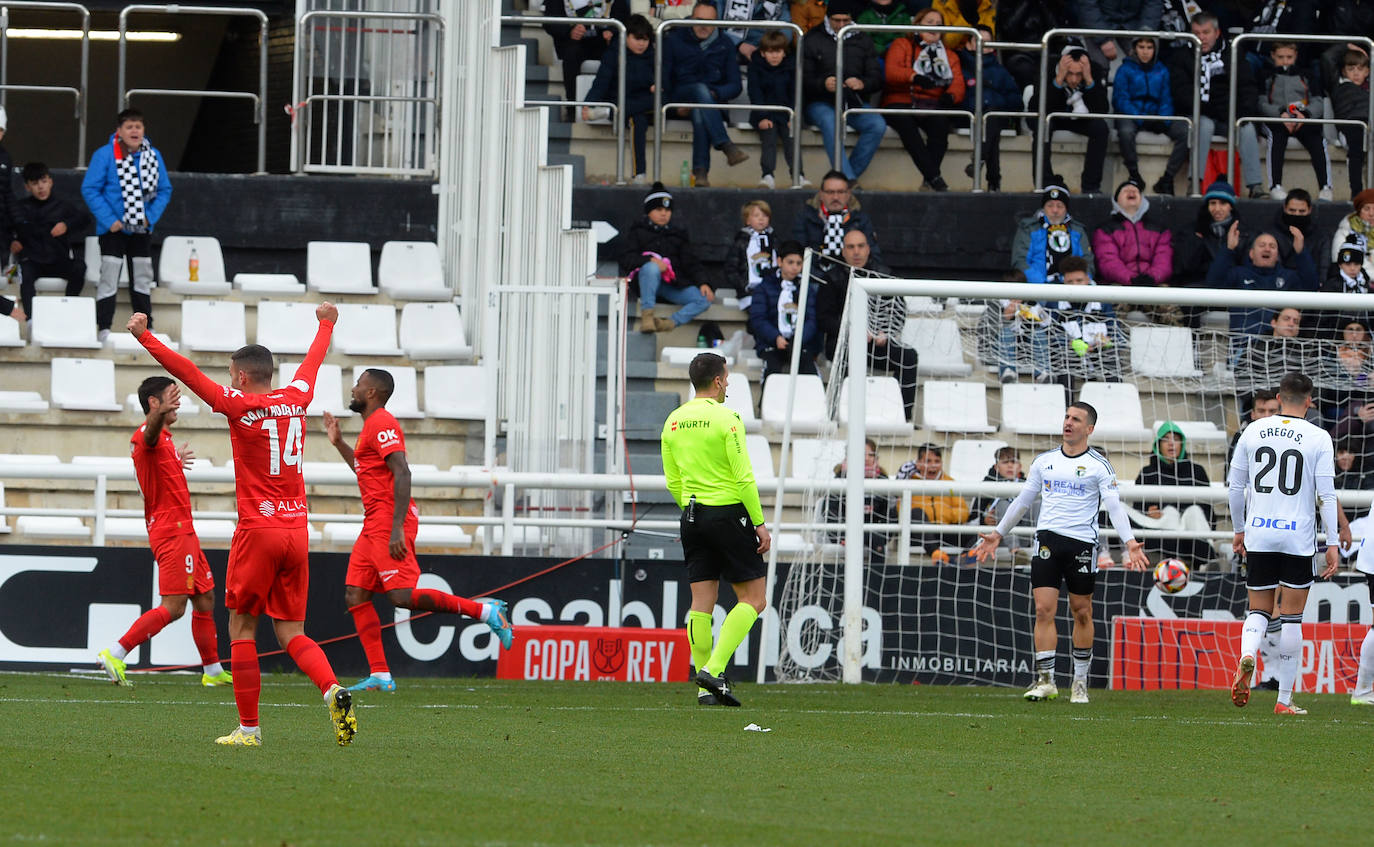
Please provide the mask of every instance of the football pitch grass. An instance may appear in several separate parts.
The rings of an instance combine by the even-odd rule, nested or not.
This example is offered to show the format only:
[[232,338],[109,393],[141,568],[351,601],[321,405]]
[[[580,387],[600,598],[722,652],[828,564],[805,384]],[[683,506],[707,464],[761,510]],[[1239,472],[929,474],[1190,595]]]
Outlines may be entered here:
[[[1012,689],[881,685],[738,686],[743,708],[701,708],[686,684],[515,682],[486,679],[401,679],[398,693],[357,695],[359,734],[350,748],[336,747],[319,692],[301,676],[264,676],[261,748],[219,748],[212,741],[238,723],[229,688],[204,689],[192,675],[136,676],[132,690],[66,674],[0,674],[0,842],[65,844],[449,845],[1102,844],[1263,844],[1362,843],[1368,836],[1367,796],[1374,764],[1374,708],[1350,706],[1347,696],[1298,695],[1309,716],[1275,717],[1273,692],[1257,691],[1245,711],[1232,707],[1225,692],[1092,692],[1092,701],[1030,703]],[[752,722],[772,731],[745,731]]]

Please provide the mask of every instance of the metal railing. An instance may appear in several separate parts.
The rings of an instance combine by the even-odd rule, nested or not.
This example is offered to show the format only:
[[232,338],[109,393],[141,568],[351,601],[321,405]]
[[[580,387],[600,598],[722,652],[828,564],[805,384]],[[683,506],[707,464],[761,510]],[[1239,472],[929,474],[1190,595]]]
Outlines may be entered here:
[[[119,21],[117,94],[119,111],[127,108],[132,95],[176,96],[221,99],[245,99],[253,102],[253,121],[258,127],[257,173],[265,173],[266,139],[266,126],[263,110],[267,95],[267,16],[260,10],[231,7],[164,5],[148,5],[134,4],[120,10]],[[145,88],[126,89],[127,57],[127,22],[130,14],[209,15],[236,17],[252,17],[259,22],[259,84],[257,93],[241,91]]]
[[[71,95],[74,99],[74,116],[78,123],[76,168],[85,168],[87,164],[85,157],[87,137],[87,93],[89,78],[90,12],[86,7],[77,3],[59,2],[38,2],[31,0],[11,0],[0,7],[0,105],[4,105],[8,91],[35,92],[51,92]],[[11,10],[41,10],[74,12],[81,16],[81,41],[80,82],[79,87],[49,85],[10,84],[8,73],[10,14]]]
[[[316,10],[301,15],[297,23],[292,103],[297,117],[303,112],[305,121],[293,120],[292,157],[295,172],[431,176],[438,173],[438,136],[441,118],[445,16],[434,13]],[[323,76],[316,75],[316,52],[311,38],[317,21],[324,19],[389,22],[414,25],[412,30],[380,30],[345,24],[336,29],[354,40],[351,52],[342,42],[337,59],[341,65],[337,79],[328,74],[328,65],[335,56],[328,39],[321,59],[326,68]],[[360,164],[356,146],[364,127],[355,110],[345,119],[346,104],[389,104],[412,110],[400,120],[401,130],[393,130],[391,118],[379,120],[370,111],[366,125],[366,159]],[[409,86],[414,94],[372,93],[373,78],[369,78],[368,93],[362,93],[361,76],[348,77],[343,68],[350,63],[360,73],[364,60],[387,69],[378,87],[385,91]],[[364,35],[413,36],[400,60],[412,64],[408,75],[395,80],[391,73],[398,60],[390,40],[384,52],[378,49],[376,39],[369,39],[366,53],[363,47]],[[315,105],[337,103],[339,116],[331,128],[328,107],[323,112],[321,136],[324,162],[311,163]],[[373,136],[382,135],[380,165],[375,162]],[[325,79],[326,92],[316,93],[313,86],[315,78]],[[331,129],[336,162],[328,163]],[[398,144],[397,162],[392,164],[390,147]],[[431,25],[436,43],[430,44],[431,33],[422,26]],[[329,83],[337,83],[338,93],[329,92]],[[353,93],[343,93],[353,79]]]
[[502,16],[499,23],[503,26],[552,23],[556,24],[591,25],[606,27],[617,32],[617,81],[615,102],[572,100],[523,100],[525,106],[543,107],[594,106],[610,107],[614,116],[614,124],[616,135],[616,184],[625,184],[624,168],[625,150],[625,89],[626,63],[625,24],[613,18],[590,18],[543,16]]
[[[712,104],[681,102],[663,103],[663,88],[662,69],[664,33],[669,29],[687,26],[722,29],[739,27],[740,21],[681,19],[663,21],[656,29],[654,107],[657,124],[654,135],[654,179],[661,182],[662,137],[668,109],[694,109],[724,111],[744,109],[751,111],[768,111],[783,112],[789,114],[793,153],[793,166],[799,175],[802,171],[800,138],[802,126],[802,63],[798,55],[794,67],[794,105],[790,107],[777,105],[750,104],[746,107],[740,104]],[[799,45],[803,34],[799,26],[789,21],[749,21],[749,28],[784,30],[793,32],[793,43]],[[793,188],[800,188],[794,181]]]
[[[1196,166],[1203,145],[1197,134],[1200,113],[1201,91],[1200,83],[1193,86],[1193,100],[1191,117],[1181,116],[1130,115],[1114,113],[1080,115],[1075,113],[1046,114],[1046,98],[1049,85],[1049,45],[1052,38],[1093,36],[1108,38],[1153,38],[1157,42],[1170,39],[1188,41],[1194,45],[1193,58],[1194,80],[1200,80],[1200,39],[1191,33],[1142,30],[1108,30],[1066,28],[1048,30],[1042,37],[1038,88],[1037,129],[1033,145],[1033,170],[1036,188],[1043,187],[1045,159],[1042,150],[1047,151],[1050,140],[1048,134],[1050,118],[1123,119],[1163,122],[1184,120],[1189,126],[1192,139],[1190,174],[1194,183],[1194,191],[1198,191]],[[1094,83],[1105,86],[1108,80],[1102,79]]]
[[[1228,92],[1229,96],[1225,174],[1228,182],[1232,182],[1237,130],[1246,123],[1303,123],[1354,126],[1362,128],[1365,157],[1365,186],[1374,185],[1374,157],[1367,155],[1370,148],[1370,121],[1330,118],[1273,118],[1265,116],[1237,117],[1238,75],[1235,70],[1238,62],[1243,60],[1239,47],[1244,42],[1276,41],[1304,43],[1355,43],[1364,45],[1367,55],[1374,55],[1374,39],[1360,35],[1336,36],[1260,33],[1246,33],[1234,36],[1230,45],[1231,61]],[[1367,114],[1374,116],[1374,87],[1370,88],[1368,96]],[[1210,138],[1205,142],[1210,146]]]

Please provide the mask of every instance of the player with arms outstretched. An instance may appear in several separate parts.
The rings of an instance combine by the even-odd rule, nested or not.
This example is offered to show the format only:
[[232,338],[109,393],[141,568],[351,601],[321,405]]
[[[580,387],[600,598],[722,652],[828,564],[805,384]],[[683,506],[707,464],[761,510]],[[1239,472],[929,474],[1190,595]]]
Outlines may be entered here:
[[146,378],[137,392],[146,420],[131,436],[131,454],[139,485],[144,496],[146,525],[157,568],[161,604],[140,616],[116,643],[98,654],[99,662],[114,683],[128,686],[125,660],[127,654],[184,615],[189,595],[192,609],[191,632],[203,665],[202,684],[208,686],[232,684],[232,676],[220,664],[214,616],[214,581],[193,527],[189,491],[184,474],[194,456],[187,443],[178,450],[169,431],[177,419],[180,397],[179,385],[163,375]]
[[274,362],[270,350],[257,344],[241,348],[230,356],[230,385],[221,386],[202,373],[192,362],[167,348],[147,329],[147,315],[135,313],[127,327],[157,361],[211,407],[228,419],[234,464],[238,522],[230,548],[226,585],[234,692],[241,725],[215,742],[231,746],[260,746],[259,709],[261,678],[256,642],[257,619],[264,613],[271,617],[278,642],[323,694],[339,745],[349,744],[358,728],[350,694],[338,681],[321,648],[303,632],[308,588],[307,509],[302,468],[306,410],[313,396],[315,378],[329,346],[338,309],[326,302],[317,307],[319,329],[290,384],[273,390]]
[[1276,588],[1282,586],[1279,607],[1281,626],[1278,655],[1278,695],[1274,714],[1303,715],[1308,711],[1291,701],[1302,646],[1301,619],[1313,577],[1313,557],[1316,551],[1316,516],[1319,510],[1327,541],[1322,579],[1329,578],[1338,568],[1340,557],[1334,538],[1349,543],[1349,529],[1338,530],[1333,444],[1327,432],[1303,419],[1312,404],[1312,380],[1303,374],[1291,371],[1279,383],[1280,413],[1247,425],[1236,445],[1229,469],[1229,502],[1235,533],[1232,547],[1246,560],[1249,609],[1241,635],[1240,656],[1231,691],[1232,703],[1241,708],[1248,703],[1259,644],[1273,615]]
[[1072,636],[1073,671],[1070,703],[1088,703],[1087,682],[1091,660],[1094,634],[1092,599],[1097,569],[1098,513],[1104,507],[1127,552],[1125,565],[1132,570],[1145,570],[1149,564],[1141,542],[1133,538],[1128,514],[1120,502],[1115,471],[1104,455],[1087,445],[1097,420],[1097,412],[1091,405],[1081,401],[1070,404],[1064,417],[1062,446],[1037,456],[1028,470],[1026,483],[994,531],[983,535],[971,551],[978,563],[995,554],[998,545],[1039,495],[1041,502],[1031,566],[1031,584],[1036,617],[1034,636],[1036,680],[1023,696],[1032,702],[1058,698],[1054,675],[1058,637],[1056,618],[1061,582],[1067,588],[1073,621]]
[[384,407],[394,391],[394,380],[389,372],[371,367],[361,373],[351,393],[349,409],[363,416],[363,427],[355,447],[350,447],[343,439],[337,419],[325,411],[324,426],[328,438],[356,474],[364,508],[363,530],[352,548],[346,578],[345,599],[369,663],[370,675],[348,689],[395,691],[397,686],[388,666],[381,637],[381,623],[372,601],[373,593],[384,593],[395,607],[466,615],[489,624],[505,649],[510,649],[513,633],[503,601],[492,599],[481,602],[417,586],[420,570],[414,554],[419,512],[410,496],[410,471],[406,455],[404,434],[396,418]]

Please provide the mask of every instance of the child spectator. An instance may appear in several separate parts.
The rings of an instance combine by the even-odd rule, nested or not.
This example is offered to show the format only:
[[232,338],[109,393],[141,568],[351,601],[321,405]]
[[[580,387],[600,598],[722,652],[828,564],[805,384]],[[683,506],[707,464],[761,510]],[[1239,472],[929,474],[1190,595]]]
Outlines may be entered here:
[[[631,16],[626,24],[625,107],[622,119],[631,132],[632,148],[633,184],[646,183],[646,145],[647,129],[653,120],[654,53],[652,49],[653,27],[647,18],[637,14]],[[618,62],[612,53],[602,61],[585,100],[615,102],[617,92]],[[582,117],[584,121],[591,120],[591,107],[583,106]]]
[[[787,53],[787,36],[779,30],[766,30],[760,38],[759,49],[750,57],[747,84],[749,99],[752,104],[795,107],[795,58]],[[758,130],[761,147],[760,166],[762,174],[760,186],[772,189],[776,187],[774,172],[776,163],[776,147],[780,143],[795,186],[806,187],[810,184],[803,175],[799,162],[794,162],[790,120],[787,113],[772,111],[751,111],[750,122]]]
[[[1051,338],[1051,367],[1056,374],[1073,376],[1088,380],[1121,381],[1120,348],[1124,341],[1112,304],[1095,301],[1082,302],[1060,301],[1053,304],[1049,316],[1054,332]],[[1067,257],[1061,264],[1063,283],[1067,285],[1095,285],[1086,262],[1082,257]]]
[[[940,33],[920,30],[893,42],[887,53],[885,65],[885,84],[882,104],[884,108],[905,107],[924,110],[956,108],[965,95],[965,84],[957,52],[946,47]],[[948,191],[948,186],[941,176],[941,166],[947,150],[951,119],[940,114],[888,114],[887,122],[898,134],[905,148],[924,180],[922,188],[939,192]],[[916,25],[943,26],[943,16],[937,11],[926,9],[919,13]]]
[[804,319],[798,321],[798,305],[800,298],[799,278],[803,267],[803,249],[797,241],[787,241],[780,246],[777,267],[766,270],[753,295],[749,308],[748,328],[755,341],[755,350],[765,365],[761,385],[774,373],[790,373],[792,354],[799,324],[801,328],[801,349],[798,374],[818,374],[813,355],[820,348],[821,336],[816,320],[817,297],[814,288],[808,294]]
[[[1157,60],[1157,43],[1154,38],[1142,37],[1132,42],[1132,51],[1123,61],[1114,80],[1112,101],[1114,110],[1120,115],[1142,115],[1165,116],[1174,114],[1169,71],[1165,65]],[[1167,134],[1174,144],[1163,174],[1151,189],[1160,195],[1174,195],[1174,178],[1187,164],[1189,145],[1188,127],[1182,122],[1142,121],[1123,118],[1116,121],[1120,152],[1131,181],[1143,187],[1146,183],[1140,173],[1136,143],[1137,132],[1142,130]]]
[[[1134,480],[1137,485],[1165,486],[1206,486],[1211,483],[1204,467],[1186,458],[1186,438],[1181,429],[1171,421],[1164,421],[1157,431],[1152,455]],[[1212,508],[1208,503],[1178,504],[1155,502],[1145,502],[1129,510],[1133,521],[1136,525],[1152,529],[1186,530],[1204,534],[1212,529]],[[1210,542],[1196,538],[1154,538],[1145,540],[1146,552],[1153,558],[1180,558],[1194,568],[1211,560],[1215,554]]]
[[[965,82],[965,97],[959,108],[973,112],[976,93],[976,66],[981,63],[983,72],[983,113],[994,111],[1019,111],[1023,109],[1021,89],[1001,62],[995,49],[984,45],[981,57],[976,58],[970,50],[960,50],[958,55]],[[1000,153],[1001,131],[1012,127],[1012,119],[1004,117],[986,118],[982,150],[987,190],[992,192],[1001,191]],[[979,25],[985,43],[993,40],[993,32],[988,26]],[[965,169],[966,175],[972,178],[973,170],[971,162]],[[969,39],[968,46],[972,47],[973,42]]]
[[76,232],[90,225],[90,215],[73,203],[53,193],[53,181],[47,166],[41,162],[31,162],[24,166],[22,173],[28,196],[17,202],[14,227],[15,237],[10,249],[17,257],[20,266],[22,311],[31,315],[35,283],[39,277],[61,277],[67,281],[66,296],[73,297],[81,294],[85,281],[84,244],[82,250],[73,250],[71,240]]
[[[1149,215],[1150,205],[1141,183],[1129,180],[1116,188],[1112,215],[1104,226],[1092,232],[1092,240],[1100,281],[1111,285],[1166,286],[1172,274],[1173,251],[1170,231]],[[1182,325],[1183,311],[1175,304],[1143,307],[1155,321],[1170,325]]]
[[1012,267],[1025,275],[1027,281],[1033,283],[1059,282],[1060,261],[1067,256],[1083,256],[1088,262],[1091,274],[1094,257],[1088,234],[1083,225],[1070,217],[1068,208],[1069,192],[1063,187],[1061,178],[1056,176],[1040,193],[1042,205],[1037,215],[1019,221],[1012,249]]
[[[865,492],[864,501],[864,523],[891,523],[895,521],[896,509],[895,498],[885,495]],[[886,559],[886,551],[890,536],[884,532],[864,532],[865,562],[869,564],[884,564]],[[827,495],[822,504],[826,524],[844,524],[847,498],[843,491]],[[868,479],[887,479],[888,475],[878,462],[876,442],[870,438],[865,440],[865,454],[864,477]],[[843,531],[831,531],[826,536],[831,543],[843,543],[845,537]],[[847,477],[847,462],[841,462],[834,467],[835,478]]]
[[[1322,290],[1338,293],[1367,294],[1373,290],[1370,274],[1363,268],[1368,248],[1365,238],[1352,232],[1339,247],[1333,275],[1322,283]],[[1320,317],[1320,332],[1323,337],[1340,338],[1340,331],[1354,320],[1365,327],[1371,325],[1369,312],[1343,309],[1337,312],[1323,312]]]
[[[1365,240],[1366,250],[1370,241],[1374,236],[1374,188],[1367,188],[1352,198],[1353,212],[1342,219],[1332,236],[1331,261],[1339,262],[1338,252],[1346,243],[1348,238],[1352,233],[1360,236]],[[1363,267],[1367,274],[1374,278],[1374,256],[1366,253]]]
[[[1342,440],[1334,445],[1334,463],[1335,469],[1334,486],[1337,492],[1344,490],[1362,491],[1374,486],[1374,477],[1365,473],[1362,462],[1363,457],[1357,454],[1351,442]],[[1344,510],[1347,521],[1353,521],[1361,516],[1361,506],[1346,506]]]
[[[1016,448],[1004,445],[996,451],[994,463],[983,478],[984,482],[1022,482],[1026,479]],[[975,500],[971,510],[971,518],[985,526],[996,527],[1017,495],[1013,494],[1005,497],[981,497]],[[1021,527],[1034,527],[1038,519],[1040,503],[1038,497],[1017,525]],[[1013,552],[1029,543],[1030,535],[1014,534],[1011,538]]]
[[[640,318],[639,331],[643,333],[666,332],[688,322],[706,310],[714,299],[714,293],[685,229],[672,223],[672,196],[661,183],[655,182],[644,201],[644,215],[626,233],[619,263],[620,273],[629,279],[632,292],[637,291],[640,301]],[[654,315],[659,299],[682,307],[668,319]]]
[[[916,494],[911,499],[911,523],[925,523],[955,525],[967,523],[970,516],[968,500],[956,495]],[[953,481],[943,468],[943,450],[938,445],[928,443],[918,446],[915,460],[904,463],[899,469],[895,478],[902,480]],[[913,534],[911,541],[913,547],[927,554],[946,547],[961,549],[966,548],[971,537],[956,533],[934,533],[925,535]]]
[[764,273],[778,267],[778,257],[775,251],[775,238],[771,220],[771,206],[764,200],[754,200],[745,204],[741,210],[742,227],[736,234],[731,247],[726,266],[726,282],[735,288],[738,295],[741,309],[748,312],[750,306],[750,296],[759,283]]
[[[1337,119],[1357,120],[1364,124],[1369,123],[1369,87],[1370,63],[1368,55],[1361,50],[1347,49],[1344,55],[1339,80],[1331,94],[1334,115]],[[1351,197],[1357,196],[1363,189],[1365,162],[1363,127],[1338,126],[1344,136],[1347,155],[1347,166]]]
[[1297,137],[1309,153],[1320,190],[1318,197],[1322,200],[1333,200],[1330,171],[1321,124],[1295,122],[1293,118],[1324,118],[1321,99],[1314,95],[1309,72],[1297,67],[1297,43],[1278,41],[1271,49],[1272,66],[1260,82],[1259,111],[1264,116],[1289,120],[1264,124],[1268,141],[1268,166],[1271,198],[1282,201],[1287,197],[1282,182],[1286,147],[1289,137]]
[[[608,46],[612,44],[615,33],[611,28],[588,24],[563,24],[547,23],[542,26],[552,40],[555,52],[562,65],[566,101],[576,101],[576,80],[583,62],[609,59],[613,65],[617,62],[613,51],[608,51]],[[545,0],[542,13],[547,17],[612,18],[626,22],[630,14],[629,3],[625,0]],[[572,119],[572,108],[564,109],[563,120],[569,123]]]
[[[897,26],[910,25],[913,20],[911,10],[905,0],[869,0],[868,4],[855,18],[855,23],[864,24]],[[869,32],[879,57],[885,57],[892,43],[898,38],[899,34],[890,32]]]

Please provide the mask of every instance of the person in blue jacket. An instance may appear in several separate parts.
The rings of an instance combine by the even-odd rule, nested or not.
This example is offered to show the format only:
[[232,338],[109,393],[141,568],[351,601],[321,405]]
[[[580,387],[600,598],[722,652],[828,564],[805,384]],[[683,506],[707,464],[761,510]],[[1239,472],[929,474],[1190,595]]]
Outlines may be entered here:
[[[1154,38],[1142,37],[1133,42],[1131,51],[1118,70],[1113,87],[1113,111],[1124,116],[1135,115],[1166,116],[1175,114],[1172,94],[1169,68],[1157,60],[1157,43]],[[1172,140],[1173,146],[1163,174],[1151,188],[1156,194],[1173,195],[1175,177],[1186,166],[1189,149],[1189,128],[1181,121],[1142,121],[1124,118],[1116,120],[1119,148],[1130,179],[1142,185],[1146,184],[1139,172],[1136,136],[1140,130],[1165,134]]]
[[162,157],[146,138],[144,115],[136,109],[126,109],[117,114],[117,127],[107,143],[94,152],[82,184],[82,194],[95,222],[95,230],[99,237],[101,264],[96,296],[96,311],[99,339],[103,342],[108,338],[114,315],[121,265],[129,262],[130,295],[133,312],[147,314],[152,327],[151,291],[153,276],[150,247],[152,231],[171,199],[172,185]]
[[1095,259],[1087,232],[1083,225],[1068,214],[1069,191],[1062,185],[1062,177],[1050,176],[1051,182],[1041,192],[1042,208],[1035,215],[1018,221],[1012,249],[1012,268],[1023,273],[1028,283],[1058,283],[1063,280],[1059,262],[1067,256],[1082,256],[1088,263],[1088,277],[1095,275]]
[[[1002,65],[996,50],[986,46],[982,48],[983,92],[983,113],[994,111],[1019,111],[1023,109],[1021,89],[1007,69]],[[982,152],[987,190],[995,192],[1001,190],[1000,153],[1001,130],[1012,128],[1014,119],[1002,117],[986,118]],[[976,90],[976,62],[970,50],[961,50],[958,55],[966,84],[966,96],[960,108],[974,112]],[[982,33],[984,42],[993,41],[993,32],[989,27],[981,25],[976,28]],[[967,175],[972,177],[972,162],[965,169]]]
[[[1207,286],[1213,288],[1226,288],[1242,291],[1315,291],[1320,287],[1313,260],[1306,250],[1302,232],[1295,227],[1289,228],[1294,250],[1294,268],[1285,267],[1281,262],[1278,239],[1272,231],[1262,231],[1254,239],[1243,262],[1238,257],[1241,236],[1239,222],[1233,222],[1227,233],[1226,249],[1218,252],[1208,273]],[[1238,358],[1250,336],[1260,334],[1275,315],[1275,310],[1263,308],[1231,308],[1230,313],[1231,353],[1233,362]]]
[[[713,104],[729,103],[744,90],[734,43],[718,26],[685,26],[670,31],[663,39],[662,76],[664,87],[664,102],[683,102]],[[688,115],[693,122],[692,167],[696,186],[707,186],[712,146],[724,153],[729,165],[735,166],[749,157],[733,143],[726,130],[723,111],[714,109],[690,109]],[[693,20],[712,21],[717,19],[717,8],[708,0],[699,0],[690,14]]]
[[749,311],[748,328],[755,341],[756,352],[764,363],[763,382],[773,373],[790,373],[793,344],[797,343],[799,325],[802,346],[798,374],[817,374],[814,356],[822,337],[816,321],[816,290],[809,291],[804,316],[800,322],[797,318],[797,305],[800,299],[800,279],[803,262],[803,248],[798,241],[786,241],[778,249],[779,266],[766,272],[754,290]]
[[[647,183],[646,149],[647,129],[653,118],[654,54],[652,43],[654,34],[652,23],[643,15],[631,15],[626,25],[625,102],[624,115],[618,116],[630,130],[632,139],[632,164],[635,184]],[[619,70],[617,52],[611,48],[601,63],[592,85],[586,94],[585,100],[615,102]],[[584,106],[582,110],[583,121],[590,120],[590,107]]]

